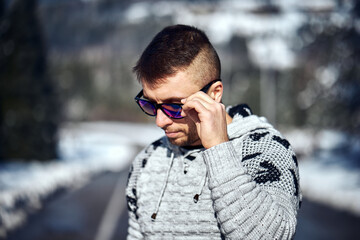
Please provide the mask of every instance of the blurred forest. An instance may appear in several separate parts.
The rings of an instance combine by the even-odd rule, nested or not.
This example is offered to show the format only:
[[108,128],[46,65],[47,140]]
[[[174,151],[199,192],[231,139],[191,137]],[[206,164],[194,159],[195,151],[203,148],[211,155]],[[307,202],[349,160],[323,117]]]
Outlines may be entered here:
[[141,112],[132,99],[141,87],[132,73],[132,67],[143,50],[155,34],[167,25],[181,23],[198,26],[206,32],[218,51],[222,62],[222,78],[225,85],[224,104],[231,105],[247,102],[257,115],[264,115],[277,126],[289,128],[332,129],[356,135],[360,135],[360,2],[355,0],[281,1],[261,0],[255,1],[205,1],[85,0],[0,0],[0,125],[0,158],[31,158],[46,159],[56,157],[56,133],[64,122],[75,121],[128,121],[137,122],[154,121]]

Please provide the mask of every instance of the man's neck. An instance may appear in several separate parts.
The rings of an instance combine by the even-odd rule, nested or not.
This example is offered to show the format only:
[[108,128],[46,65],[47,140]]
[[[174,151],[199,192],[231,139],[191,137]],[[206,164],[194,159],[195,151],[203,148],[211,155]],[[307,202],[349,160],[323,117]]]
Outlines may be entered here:
[[226,121],[228,126],[232,121],[233,120],[231,116],[227,113],[226,114]]

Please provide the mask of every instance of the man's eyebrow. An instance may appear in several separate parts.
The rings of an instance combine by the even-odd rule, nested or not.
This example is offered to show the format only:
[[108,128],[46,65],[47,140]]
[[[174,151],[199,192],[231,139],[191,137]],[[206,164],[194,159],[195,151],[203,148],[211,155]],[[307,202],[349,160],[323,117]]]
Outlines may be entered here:
[[145,99],[150,100],[152,99],[149,99],[144,93],[142,97]]
[[[181,103],[181,99],[182,101],[183,97],[169,97],[171,98],[164,99],[162,103]],[[144,94],[143,93],[143,98],[152,102],[156,102],[157,101],[153,101],[155,100],[148,97]]]
[[143,92],[142,96],[143,95],[142,97],[147,100],[152,101],[154,100],[152,99],[151,99],[147,96],[146,95],[144,91]]
[[162,102],[167,103],[181,103],[181,99],[182,99],[184,98],[176,97],[172,97],[167,99],[166,99]]

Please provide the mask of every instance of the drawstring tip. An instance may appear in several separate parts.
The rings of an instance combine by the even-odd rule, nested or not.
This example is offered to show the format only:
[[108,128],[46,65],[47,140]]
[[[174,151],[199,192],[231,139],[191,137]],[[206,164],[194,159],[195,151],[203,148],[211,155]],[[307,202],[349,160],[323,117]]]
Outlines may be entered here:
[[151,217],[153,221],[156,219],[157,214],[155,213],[153,213]]
[[199,194],[196,194],[194,197],[194,202],[197,203],[199,199]]

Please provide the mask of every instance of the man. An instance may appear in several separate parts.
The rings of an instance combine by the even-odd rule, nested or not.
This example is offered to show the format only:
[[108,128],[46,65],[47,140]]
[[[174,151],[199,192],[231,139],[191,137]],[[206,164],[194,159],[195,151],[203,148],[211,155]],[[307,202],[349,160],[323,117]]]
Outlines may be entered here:
[[247,105],[225,108],[221,101],[223,93],[223,85],[220,79],[220,62],[217,54],[204,32],[193,27],[181,25],[167,27],[157,34],[145,50],[134,68],[143,89],[135,98],[141,109],[148,115],[155,116],[157,126],[164,130],[165,136],[151,144],[137,156],[131,168],[126,192],[129,211],[129,220],[128,239],[291,239],[295,233],[297,212],[300,200],[299,179],[296,157],[289,143],[268,123],[262,118],[253,115]]

